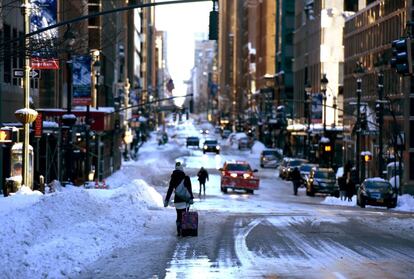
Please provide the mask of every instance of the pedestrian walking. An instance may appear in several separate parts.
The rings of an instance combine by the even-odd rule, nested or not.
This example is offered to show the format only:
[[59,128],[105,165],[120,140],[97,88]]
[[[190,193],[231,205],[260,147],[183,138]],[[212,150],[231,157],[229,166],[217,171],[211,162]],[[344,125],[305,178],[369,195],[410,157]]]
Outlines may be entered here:
[[291,173],[291,178],[293,185],[293,189],[294,195],[297,195],[298,189],[300,187],[302,179],[299,169],[296,166]]
[[199,198],[201,195],[202,189],[203,187],[203,193],[205,197],[205,191],[206,185],[205,187],[206,179],[208,182],[209,178],[209,175],[207,171],[204,167],[201,167],[198,173],[197,173],[199,184]]
[[352,203],[352,198],[355,193],[355,183],[352,175],[351,172],[348,172],[346,182],[346,194],[348,201],[351,201]]
[[346,183],[346,179],[345,174],[342,176],[338,177],[338,182],[340,197],[340,199],[345,201],[347,199],[346,190],[347,190]]
[[186,200],[176,194],[174,196],[174,207],[175,205],[177,215],[176,220],[177,232],[177,236],[181,236],[182,215],[185,211],[189,209],[191,203],[193,205],[193,196],[191,182],[190,178],[185,174],[182,164],[178,161],[175,166],[175,170],[172,172],[167,193],[164,202],[164,207],[167,207],[172,194],[183,181],[184,186],[187,190],[190,196],[190,200]]

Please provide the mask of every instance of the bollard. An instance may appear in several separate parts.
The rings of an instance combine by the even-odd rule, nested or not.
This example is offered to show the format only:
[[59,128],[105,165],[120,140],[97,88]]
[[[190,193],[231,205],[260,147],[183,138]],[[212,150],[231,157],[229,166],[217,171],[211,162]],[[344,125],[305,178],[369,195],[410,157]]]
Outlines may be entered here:
[[40,193],[41,191],[44,195],[45,193],[45,184],[44,177],[45,176],[41,175],[39,177],[39,187]]

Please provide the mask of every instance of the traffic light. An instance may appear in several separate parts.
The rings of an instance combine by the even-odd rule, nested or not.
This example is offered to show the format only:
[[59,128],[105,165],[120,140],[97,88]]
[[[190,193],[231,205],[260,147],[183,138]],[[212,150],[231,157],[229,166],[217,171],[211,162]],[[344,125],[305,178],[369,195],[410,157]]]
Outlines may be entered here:
[[372,155],[368,153],[366,153],[362,155],[363,157],[364,162],[366,162],[366,163],[372,160]]
[[392,43],[393,51],[392,56],[393,56],[390,63],[392,68],[396,69],[397,73],[404,75],[409,75],[413,73],[412,65],[411,44],[411,40],[408,36],[407,38],[397,39],[399,40],[394,40]]
[[367,117],[366,113],[365,111],[361,111],[360,118],[360,128],[362,129],[366,129],[368,128]]
[[381,103],[377,103],[375,108],[376,116],[376,122],[379,123],[382,121],[383,108]]
[[213,11],[210,12],[209,21],[209,40],[218,40],[218,11],[213,10]]
[[326,144],[324,147],[324,151],[327,152],[332,152],[332,146],[330,144]]

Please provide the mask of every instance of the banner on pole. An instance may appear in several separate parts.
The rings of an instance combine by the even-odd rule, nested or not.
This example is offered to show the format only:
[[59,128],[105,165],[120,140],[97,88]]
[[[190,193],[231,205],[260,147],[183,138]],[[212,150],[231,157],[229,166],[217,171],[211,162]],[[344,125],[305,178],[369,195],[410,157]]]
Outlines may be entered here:
[[[58,32],[57,28],[54,28],[35,35],[30,38],[30,44],[33,46],[34,50],[31,55],[32,56],[31,63],[31,68],[36,69],[59,69],[56,50],[55,52],[54,42],[58,36]],[[33,32],[57,24],[57,0],[30,0],[31,7],[30,14],[30,32]]]
[[323,97],[321,93],[314,93],[316,94],[312,94],[312,101],[311,118],[311,122],[314,123],[322,123],[322,105]]
[[91,105],[91,57],[88,55],[81,55],[83,56],[78,55],[72,57],[72,67],[73,101],[73,105]]

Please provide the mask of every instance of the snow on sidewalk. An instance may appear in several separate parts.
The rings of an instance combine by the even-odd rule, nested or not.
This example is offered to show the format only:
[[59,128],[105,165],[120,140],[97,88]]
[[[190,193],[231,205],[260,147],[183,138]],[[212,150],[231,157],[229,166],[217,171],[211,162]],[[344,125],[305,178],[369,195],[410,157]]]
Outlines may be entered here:
[[[396,208],[392,209],[393,210],[401,211],[414,212],[414,197],[408,194],[403,194],[405,195],[398,196],[397,204]],[[352,206],[356,206],[356,202],[357,198],[354,194],[352,201],[347,201],[339,199],[341,198],[332,197],[330,196],[325,198],[321,203],[324,204],[333,205]]]

